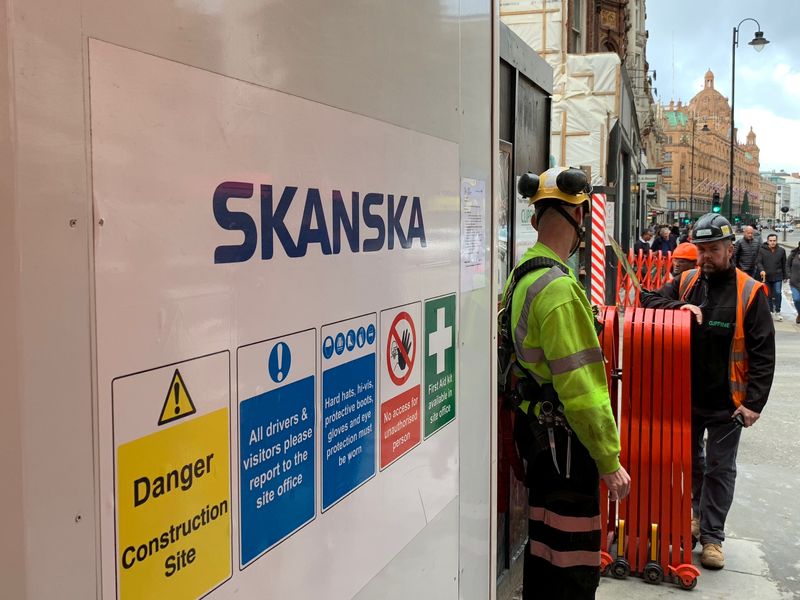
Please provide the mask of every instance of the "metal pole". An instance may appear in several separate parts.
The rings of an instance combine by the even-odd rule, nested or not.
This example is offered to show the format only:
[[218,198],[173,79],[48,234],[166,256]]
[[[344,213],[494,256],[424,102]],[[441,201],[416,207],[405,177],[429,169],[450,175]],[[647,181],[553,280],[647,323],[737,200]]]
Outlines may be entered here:
[[693,218],[693,200],[694,178],[695,135],[696,124],[696,120],[694,118],[692,121],[692,142],[691,163],[690,186],[689,213],[689,219],[692,220]]
[[730,127],[730,157],[729,180],[729,221],[733,223],[733,200],[734,156],[734,136],[735,132],[734,121],[735,93],[735,51],[737,43],[737,36],[738,30],[735,26],[733,29],[732,48],[732,70],[731,93],[731,111],[730,116],[731,120]]
[[782,241],[785,242],[786,240],[787,232],[786,221],[786,217],[789,213],[782,213],[783,226],[782,233]]

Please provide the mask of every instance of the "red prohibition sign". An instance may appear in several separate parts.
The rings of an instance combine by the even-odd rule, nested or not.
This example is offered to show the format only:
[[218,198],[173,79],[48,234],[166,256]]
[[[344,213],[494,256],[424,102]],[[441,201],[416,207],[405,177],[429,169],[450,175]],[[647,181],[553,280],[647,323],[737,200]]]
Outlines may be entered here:
[[[412,318],[407,312],[401,310],[396,316],[390,328],[387,344],[386,355],[388,374],[395,385],[399,386],[404,384],[408,379],[413,369],[417,348],[416,332]],[[405,374],[400,376],[396,375],[392,368],[391,355],[392,343],[393,339],[397,347],[398,351],[402,356],[407,366],[407,370]],[[407,321],[412,336],[411,353],[410,357],[404,346],[397,331],[397,326],[402,321]]]

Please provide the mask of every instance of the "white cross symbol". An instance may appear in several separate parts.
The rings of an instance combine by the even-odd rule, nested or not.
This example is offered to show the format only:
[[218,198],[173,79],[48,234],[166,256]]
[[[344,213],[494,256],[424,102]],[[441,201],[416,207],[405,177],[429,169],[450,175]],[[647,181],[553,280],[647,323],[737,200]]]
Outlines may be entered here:
[[452,347],[452,326],[445,327],[445,307],[437,308],[436,318],[437,316],[437,323],[436,330],[429,334],[429,356],[436,355],[436,369],[437,375],[442,373],[445,368],[445,351]]

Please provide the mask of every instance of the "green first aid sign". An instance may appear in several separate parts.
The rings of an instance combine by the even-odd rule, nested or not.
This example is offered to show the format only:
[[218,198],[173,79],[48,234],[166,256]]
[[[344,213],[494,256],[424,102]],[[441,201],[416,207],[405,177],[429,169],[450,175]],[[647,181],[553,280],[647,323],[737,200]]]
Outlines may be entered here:
[[424,340],[425,349],[424,358],[424,387],[425,413],[424,434],[426,438],[454,419],[456,410],[455,402],[456,394],[455,366],[456,330],[455,322],[456,306],[456,294],[426,300],[424,310],[424,325],[425,329]]

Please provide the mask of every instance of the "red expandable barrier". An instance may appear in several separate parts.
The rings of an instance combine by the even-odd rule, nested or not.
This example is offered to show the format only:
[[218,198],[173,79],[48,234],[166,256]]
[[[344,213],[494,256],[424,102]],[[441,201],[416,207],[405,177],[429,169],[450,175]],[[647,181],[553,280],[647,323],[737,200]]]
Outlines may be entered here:
[[[617,308],[613,306],[600,306],[598,313],[598,319],[602,322],[603,326],[599,339],[604,357],[607,381],[613,414],[616,420],[618,411],[619,387],[619,322]],[[602,536],[601,543],[601,570],[606,571],[612,561],[610,550],[612,539],[616,529],[616,503],[609,502],[608,491],[605,485],[601,480],[600,500]]]
[[[629,251],[626,258],[642,287],[646,289],[658,289],[671,280],[672,253],[664,254],[651,251],[645,254],[640,250],[638,254]],[[638,293],[631,279],[619,262],[617,266],[616,291],[615,298],[618,306],[626,308],[640,306]]]
[[[616,544],[603,548],[608,554],[600,559],[603,571],[621,579],[635,573],[651,584],[669,580],[687,590],[696,587],[699,570],[691,564],[691,429],[690,312],[628,307],[624,313],[622,342],[621,410],[618,415],[621,443],[621,462],[632,478],[630,495],[618,505]],[[608,509],[602,514],[605,529],[614,525],[612,510]]]

